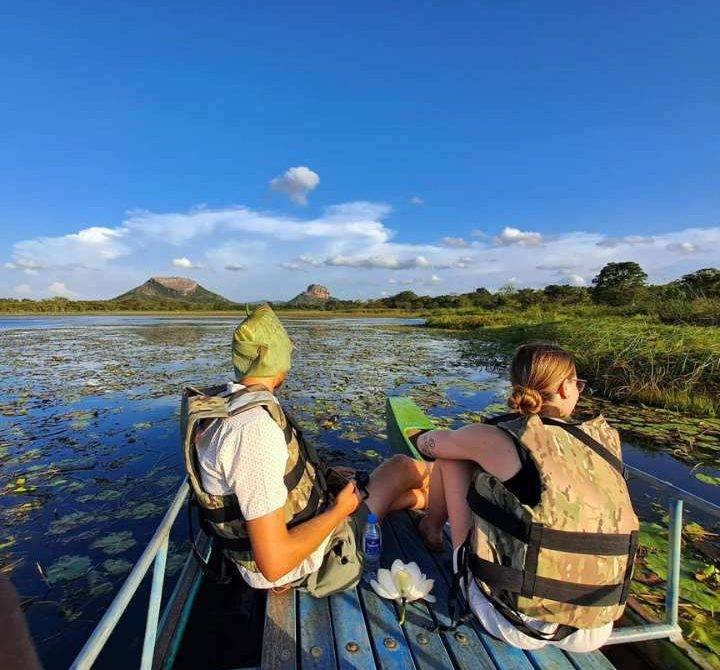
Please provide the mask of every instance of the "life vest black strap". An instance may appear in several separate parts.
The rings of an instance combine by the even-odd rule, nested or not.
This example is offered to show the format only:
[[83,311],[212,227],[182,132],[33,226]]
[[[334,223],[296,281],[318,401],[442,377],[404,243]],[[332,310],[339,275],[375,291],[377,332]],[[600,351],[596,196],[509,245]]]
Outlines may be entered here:
[[298,450],[298,457],[296,463],[290,471],[284,475],[284,484],[287,490],[290,491],[294,489],[300,482],[305,472],[307,463],[307,459],[304,452],[304,449],[300,448]]
[[578,425],[556,420],[549,417],[541,417],[543,424],[560,427],[584,444],[602,458],[622,476],[625,477],[625,470],[621,459],[612,453],[603,445],[581,429]]
[[578,554],[601,555],[626,555],[630,552],[633,539],[633,533],[624,534],[566,531],[542,527],[542,532],[534,529],[538,524],[523,521],[498,505],[479,494],[473,485],[468,490],[467,501],[472,511],[493,526],[511,535],[524,543],[536,545],[541,548]]
[[313,486],[310,492],[307,503],[304,509],[294,516],[288,525],[289,528],[304,522],[316,516],[321,503],[321,494],[319,489],[317,486]]
[[251,543],[249,537],[239,538],[229,538],[221,536],[217,532],[213,532],[212,535],[216,543],[221,549],[230,551],[241,552],[251,552]]
[[[243,519],[238,506],[236,512],[232,505],[226,507],[210,509],[198,507],[201,520],[213,523],[221,523],[229,521]],[[310,493],[307,504],[304,509],[300,512],[287,524],[289,528],[315,516],[320,499],[320,493],[314,486]],[[251,551],[251,546],[248,538],[227,538],[211,529],[211,534],[217,539],[217,543],[223,548],[234,551]]]
[[471,553],[468,559],[469,568],[474,576],[494,588],[516,593],[528,598],[533,597],[547,599],[565,603],[583,606],[610,606],[624,604],[624,583],[605,585],[589,585],[563,581],[540,576],[536,576],[534,580],[534,588],[532,593],[523,593],[524,572],[508,566],[503,566],[483,559]]
[[199,507],[199,515],[206,521],[217,524],[239,520],[244,520],[240,510],[238,502],[236,498],[230,505],[217,508],[209,508]]
[[517,412],[510,412],[497,415],[491,417],[483,418],[482,423],[489,425],[497,425],[497,424],[514,420],[523,415]]

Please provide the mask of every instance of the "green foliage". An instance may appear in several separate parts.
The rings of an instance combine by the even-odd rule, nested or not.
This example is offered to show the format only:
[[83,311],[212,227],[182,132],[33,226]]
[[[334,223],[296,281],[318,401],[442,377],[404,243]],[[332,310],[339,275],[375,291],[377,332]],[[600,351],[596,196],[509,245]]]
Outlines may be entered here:
[[[469,293],[423,296],[409,290],[382,299],[309,301],[302,303],[271,303],[275,310],[327,312],[382,313],[388,310],[440,314],[447,310],[462,314],[469,311],[522,310],[538,309],[546,312],[571,308],[583,311],[587,309],[592,298],[598,306],[618,315],[644,314],[666,323],[682,323],[702,325],[720,325],[720,270],[712,268],[701,269],[664,286],[646,286],[647,276],[636,262],[607,264],[593,281],[594,288],[552,284],[542,289],[518,288],[510,283],[493,293],[482,286]],[[200,287],[192,296],[179,297],[172,292],[155,287],[152,294],[141,292],[142,286],[112,300],[74,301],[62,298],[35,301],[26,299],[0,299],[0,313],[62,313],[136,311],[145,312],[217,312],[245,314],[244,306],[227,300]]]
[[641,296],[647,281],[647,275],[636,262],[621,262],[619,263],[608,263],[592,281],[594,287],[593,298],[597,303],[612,305],[620,305],[632,303]]
[[[720,584],[718,567],[715,563],[706,561],[692,546],[696,540],[703,540],[710,534],[694,522],[683,528],[683,547],[680,568],[680,623],[687,640],[705,647],[714,654],[720,653],[720,629],[717,618],[720,611]],[[639,535],[640,549],[638,554],[632,590],[633,595],[658,615],[666,587],[668,552],[668,533],[666,528],[657,523],[642,522]]]
[[720,297],[720,269],[712,268],[704,268],[689,274],[684,275],[681,279],[673,283],[686,294],[692,297]]
[[556,342],[568,349],[575,357],[579,376],[588,379],[593,390],[603,397],[641,403],[683,411],[696,416],[720,416],[720,330],[696,326],[661,324],[642,317],[628,318],[604,315],[598,308],[584,307],[558,312],[537,308],[522,311],[498,310],[466,315],[442,315],[428,318],[427,326],[477,331],[484,341],[495,342],[498,350],[508,356],[520,344],[530,341]]

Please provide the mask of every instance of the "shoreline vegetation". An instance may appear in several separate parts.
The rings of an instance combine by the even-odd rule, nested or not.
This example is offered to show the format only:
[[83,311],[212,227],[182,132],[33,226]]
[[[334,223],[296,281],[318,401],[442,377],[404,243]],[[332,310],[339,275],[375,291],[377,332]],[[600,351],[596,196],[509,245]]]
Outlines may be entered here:
[[[636,262],[608,263],[593,280],[592,286],[549,285],[542,289],[504,287],[493,293],[482,287],[470,293],[422,297],[409,290],[377,300],[356,301],[331,299],[302,306],[270,303],[285,318],[372,317],[425,318],[425,327],[464,332],[477,341],[478,352],[484,360],[502,362],[520,343],[540,340],[556,342],[570,350],[577,358],[579,375],[589,381],[597,396],[613,401],[653,406],[702,418],[720,418],[720,268],[703,268],[664,285],[648,285],[646,272]],[[212,298],[203,303],[160,296],[102,301],[72,301],[61,297],[43,301],[0,299],[0,316],[77,316],[244,317],[246,307],[206,291]]]
[[624,316],[583,310],[550,312],[537,308],[519,312],[504,312],[432,315],[426,321],[426,327],[465,332],[477,338],[489,356],[507,356],[521,343],[532,341],[552,341],[566,347],[576,358],[579,376],[588,379],[594,392],[606,399],[649,405],[682,412],[699,417],[716,417],[720,415],[720,329],[716,327],[663,323],[647,314]]

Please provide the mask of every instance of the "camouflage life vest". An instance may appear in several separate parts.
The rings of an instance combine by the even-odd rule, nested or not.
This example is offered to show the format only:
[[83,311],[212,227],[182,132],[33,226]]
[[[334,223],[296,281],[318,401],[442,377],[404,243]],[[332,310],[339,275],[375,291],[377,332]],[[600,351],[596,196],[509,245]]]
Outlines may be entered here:
[[[523,504],[495,477],[481,470],[475,474],[467,499],[473,513],[473,526],[464,548],[460,579],[474,579],[496,608],[521,630],[541,639],[560,639],[576,629],[598,627],[618,619],[623,612],[628,594],[638,537],[638,521],[632,506],[623,472],[619,434],[600,416],[581,424],[572,424],[536,415],[521,417],[514,418],[503,416],[496,425],[508,434],[531,458],[540,476],[541,490],[539,503],[533,507]],[[519,613],[538,620],[559,624],[558,636],[550,638],[525,625]]]
[[210,494],[203,488],[197,452],[197,441],[202,431],[208,427],[210,420],[221,420],[261,406],[283,430],[288,450],[288,458],[283,481],[289,493],[284,508],[285,521],[288,526],[296,525],[315,516],[323,506],[326,500],[324,479],[317,454],[305,441],[299,428],[286,414],[273,394],[262,386],[250,386],[232,394],[227,394],[225,385],[198,390],[191,387],[185,389],[182,396],[181,421],[184,460],[191,490],[191,504],[197,505],[203,529],[233,562],[252,572],[259,572],[253,558],[246,526],[236,494],[216,495]]

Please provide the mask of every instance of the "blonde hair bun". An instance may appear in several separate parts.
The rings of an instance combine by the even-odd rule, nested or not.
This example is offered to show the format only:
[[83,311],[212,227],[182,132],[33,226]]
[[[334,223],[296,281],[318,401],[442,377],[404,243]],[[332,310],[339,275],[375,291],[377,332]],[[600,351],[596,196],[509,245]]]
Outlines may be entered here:
[[519,385],[515,385],[507,402],[509,407],[513,410],[518,412],[523,415],[537,414],[542,410],[543,404],[543,398],[540,392],[534,389]]

